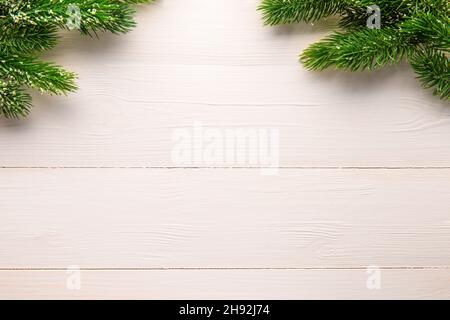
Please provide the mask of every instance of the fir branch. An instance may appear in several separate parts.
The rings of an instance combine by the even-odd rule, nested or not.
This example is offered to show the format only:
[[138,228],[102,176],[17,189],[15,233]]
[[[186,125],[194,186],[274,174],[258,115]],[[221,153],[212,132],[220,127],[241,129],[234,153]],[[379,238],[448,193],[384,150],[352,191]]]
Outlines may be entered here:
[[431,14],[435,16],[441,16],[448,17],[450,14],[450,2],[447,0],[415,0],[415,8],[412,9],[410,13],[412,14],[427,13]]
[[[306,49],[300,57],[306,68],[314,70],[321,70],[331,67],[354,71],[369,69],[370,70],[397,63],[407,55],[425,88],[434,88],[436,94],[445,99],[449,99],[449,86],[450,76],[448,70],[449,66],[450,42],[450,0],[344,0],[319,1],[299,0],[264,0],[259,8],[263,13],[263,18],[265,23],[269,25],[304,21],[309,22],[331,15],[337,15],[341,17],[340,26],[343,30],[334,33],[330,36]],[[367,23],[371,15],[368,6],[376,5],[380,8],[381,20],[381,29],[370,29]]]
[[337,32],[323,40],[307,48],[301,56],[301,60],[306,68],[313,70],[323,70],[333,66],[338,69],[347,69],[353,71],[368,69],[373,70],[391,64],[399,62],[405,55],[408,51],[408,43],[405,38],[394,29],[385,28],[380,30],[363,29],[356,32],[347,33]]
[[135,11],[131,4],[147,2],[143,0],[127,0],[123,1],[115,0],[50,0],[23,0],[18,5],[8,8],[6,15],[9,23],[21,25],[49,25],[61,28],[67,28],[67,21],[73,18],[68,10],[69,6],[74,5],[78,7],[80,11],[80,31],[85,34],[91,34],[91,32],[108,31],[114,33],[125,33],[131,30],[135,26],[135,22],[133,18]]
[[[75,18],[80,20],[75,25],[82,34],[90,35],[105,31],[109,31],[113,33],[124,33],[130,31],[136,24],[133,18],[135,12],[134,5],[151,2],[154,0],[0,0],[0,115],[7,117],[16,117],[25,116],[30,111],[31,105],[30,95],[24,91],[28,87],[52,94],[67,94],[77,89],[75,82],[76,75],[52,63],[41,61],[36,57],[37,53],[50,49],[57,43],[57,29],[70,29],[72,25],[67,23]],[[79,14],[74,15],[73,9],[79,10]]]
[[0,27],[0,54],[28,54],[36,52],[48,50],[57,44],[56,28],[47,26],[41,26],[19,27],[13,28],[9,25],[1,22]]
[[425,48],[421,50],[415,50],[413,54],[410,57],[410,61],[413,68],[421,81],[424,88],[434,88],[434,94],[446,100],[450,99],[450,62],[447,56],[442,52],[433,48]]
[[63,69],[63,68],[52,63],[40,61],[32,57],[15,55],[5,56],[0,55],[0,79],[7,79],[12,82],[22,85],[26,85],[32,88],[37,89],[42,92],[46,92],[52,94],[66,94],[74,91],[78,88],[75,83],[76,75]]
[[367,11],[368,6],[377,5],[380,10],[382,18],[382,23],[383,27],[392,27],[407,18],[410,11],[415,9],[417,2],[423,0],[391,0],[385,1],[363,0],[346,0],[347,5],[341,21],[340,26],[347,29],[352,29],[367,28],[367,21],[370,15]]
[[307,22],[312,22],[337,13],[343,10],[345,2],[341,0],[263,0],[258,9],[263,12],[263,19],[266,25],[288,24],[302,21]]
[[382,25],[386,27],[391,27],[396,26],[410,18],[410,17],[420,13],[428,13],[435,16],[448,16],[450,8],[448,0],[363,0],[342,0],[347,3],[347,5],[343,14],[340,26],[347,29],[352,29],[366,27],[369,16],[367,9],[369,6],[376,5],[380,8],[382,19]]
[[19,85],[4,81],[0,79],[0,115],[9,118],[17,118],[25,116],[30,112],[31,106],[31,96],[22,89]]
[[418,13],[417,15],[406,21],[401,25],[400,31],[412,37],[414,42],[419,43],[424,43],[439,50],[450,51],[450,17],[438,17],[430,13]]

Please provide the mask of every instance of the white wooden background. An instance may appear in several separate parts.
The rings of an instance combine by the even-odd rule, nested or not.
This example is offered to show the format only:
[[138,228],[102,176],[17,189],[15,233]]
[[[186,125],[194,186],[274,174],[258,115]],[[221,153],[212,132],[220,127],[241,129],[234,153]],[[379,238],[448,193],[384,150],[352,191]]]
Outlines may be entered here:
[[[125,36],[103,35],[99,41],[70,34],[49,57],[80,73],[80,91],[68,98],[36,96],[32,116],[22,121],[0,119],[0,298],[411,298],[450,298],[450,106],[422,90],[407,64],[373,73],[307,73],[297,61],[298,54],[310,43],[323,37],[334,23],[264,28],[256,8],[259,0],[160,0],[155,5],[139,8],[137,29]],[[279,128],[281,168],[277,176],[261,176],[256,168],[179,168],[171,162],[172,134],[176,128],[191,127],[196,120],[211,128]],[[68,291],[66,268],[72,264],[82,267],[82,289]],[[382,290],[366,289],[366,267],[373,265],[381,267]]]

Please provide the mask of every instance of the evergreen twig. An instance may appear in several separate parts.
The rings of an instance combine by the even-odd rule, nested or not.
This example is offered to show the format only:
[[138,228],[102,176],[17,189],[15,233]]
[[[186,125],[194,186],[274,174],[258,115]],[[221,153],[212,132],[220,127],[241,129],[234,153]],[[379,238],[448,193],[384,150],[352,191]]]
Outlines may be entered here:
[[[151,2],[154,0],[0,0],[0,115],[7,117],[19,117],[27,115],[31,109],[31,96],[24,90],[28,87],[47,93],[60,95],[75,91],[77,87],[75,83],[76,75],[50,62],[41,61],[37,55],[55,46],[58,39],[57,33],[59,29],[71,29],[67,21],[75,18],[79,19],[78,31],[85,35],[98,35],[98,33],[107,31],[117,34],[129,32],[135,25],[133,17],[135,12],[134,5]],[[80,14],[75,17],[69,7],[76,7]]]
[[[407,57],[425,88],[433,88],[435,94],[446,100],[450,97],[449,91],[450,83],[450,65],[449,61],[450,47],[450,1],[445,0],[293,0],[263,0],[258,10],[261,10],[265,24],[272,25],[299,22],[310,22],[333,15],[341,16],[339,25],[341,29],[321,41],[312,45],[301,54],[300,59],[307,68],[313,70],[323,70],[330,67],[355,71],[367,69],[371,70],[397,63]],[[367,7],[377,4],[381,13],[381,29],[369,28],[367,23],[371,14]]]

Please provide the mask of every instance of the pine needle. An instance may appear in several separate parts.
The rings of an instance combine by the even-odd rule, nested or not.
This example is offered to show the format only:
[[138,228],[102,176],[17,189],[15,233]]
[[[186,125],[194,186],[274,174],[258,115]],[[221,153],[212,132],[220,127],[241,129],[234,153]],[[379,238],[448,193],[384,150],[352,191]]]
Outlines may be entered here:
[[101,32],[111,32],[117,34],[125,33],[131,30],[136,24],[133,18],[135,11],[134,5],[152,2],[154,0],[0,0],[0,116],[11,117],[19,117],[26,116],[31,110],[31,96],[26,92],[26,88],[32,88],[44,93],[63,95],[76,91],[76,74],[50,62],[41,61],[38,56],[41,52],[51,49],[56,45],[58,40],[57,33],[58,29],[71,29],[75,26],[82,35],[97,35]]
[[[271,25],[315,21],[335,14],[340,17],[340,29],[318,43],[313,44],[302,53],[300,59],[307,69],[314,70],[323,70],[329,68],[356,71],[377,69],[397,63],[407,57],[425,88],[433,89],[435,94],[446,100],[450,98],[449,90],[450,12],[450,0],[379,0],[375,2],[371,0],[263,0],[259,8],[262,12],[264,24]],[[370,28],[368,22],[373,18],[372,5],[378,6],[380,22],[380,29]]]

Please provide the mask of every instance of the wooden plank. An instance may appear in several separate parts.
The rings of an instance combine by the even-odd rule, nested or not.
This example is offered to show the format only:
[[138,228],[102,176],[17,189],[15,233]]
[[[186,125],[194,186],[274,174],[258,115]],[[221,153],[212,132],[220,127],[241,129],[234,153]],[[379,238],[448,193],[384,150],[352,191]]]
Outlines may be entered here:
[[[70,290],[67,285],[69,274],[64,271],[0,271],[0,299],[450,299],[450,270],[430,269],[432,270],[380,270],[380,289],[368,289],[367,284],[369,274],[364,270],[168,270],[136,270],[80,271],[80,290]],[[76,288],[74,280],[69,280],[69,288]]]
[[363,267],[377,265],[383,267],[402,266],[450,266],[450,169],[422,170],[418,169],[388,170],[282,169],[277,176],[264,176],[256,169],[101,169],[1,169],[0,174],[0,268],[65,268],[69,265],[78,265],[85,268],[168,267],[218,267],[222,268],[255,267]]
[[[80,73],[80,91],[69,99],[43,96],[35,97],[36,110],[28,120],[0,120],[0,166],[13,167],[149,167],[180,167],[170,158],[173,147],[172,135],[177,128],[192,128],[194,121],[200,121],[205,127],[222,130],[237,128],[274,128],[279,130],[280,165],[287,167],[366,167],[450,167],[450,110],[446,104],[420,88],[410,68],[405,65],[373,73],[353,74],[329,72],[318,74],[304,71],[297,60],[298,53],[310,43],[324,36],[333,22],[310,26],[264,27],[256,8],[260,0],[193,0],[186,2],[169,0],[140,9],[138,29],[120,38],[105,34],[100,40],[81,38],[73,32],[50,57]],[[244,166],[255,166],[247,162]],[[218,165],[228,167],[234,164]]]

